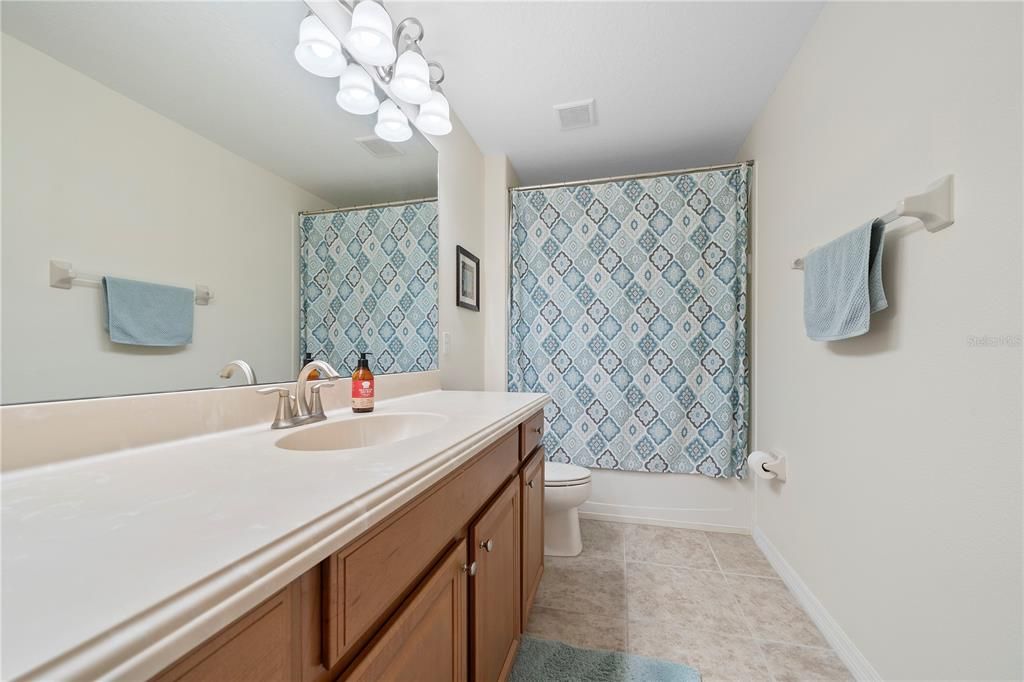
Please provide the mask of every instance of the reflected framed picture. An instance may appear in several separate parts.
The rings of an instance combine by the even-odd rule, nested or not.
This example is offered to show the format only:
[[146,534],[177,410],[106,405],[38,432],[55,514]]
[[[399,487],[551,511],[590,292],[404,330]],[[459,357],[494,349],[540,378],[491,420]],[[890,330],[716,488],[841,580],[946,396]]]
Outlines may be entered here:
[[480,281],[479,259],[475,256],[460,246],[457,246],[456,260],[457,272],[456,278],[457,292],[457,305],[474,311],[480,311],[479,299]]

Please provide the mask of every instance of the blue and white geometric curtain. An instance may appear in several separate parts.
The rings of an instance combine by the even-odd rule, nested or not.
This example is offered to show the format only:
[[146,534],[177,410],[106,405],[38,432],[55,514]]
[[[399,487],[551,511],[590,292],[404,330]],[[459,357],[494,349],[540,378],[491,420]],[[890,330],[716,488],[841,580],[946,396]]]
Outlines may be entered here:
[[744,167],[642,179],[513,192],[511,254],[512,266],[508,386],[510,391],[543,391],[554,398],[546,409],[545,445],[548,459],[591,467],[634,471],[698,473],[714,477],[740,477],[744,474],[749,412],[746,312],[747,299],[748,169]]
[[438,231],[436,199],[400,205],[305,215],[300,220],[300,359],[308,352],[316,359],[325,360],[344,374],[355,367],[359,352],[372,352],[371,367],[376,374],[435,370],[438,366]]

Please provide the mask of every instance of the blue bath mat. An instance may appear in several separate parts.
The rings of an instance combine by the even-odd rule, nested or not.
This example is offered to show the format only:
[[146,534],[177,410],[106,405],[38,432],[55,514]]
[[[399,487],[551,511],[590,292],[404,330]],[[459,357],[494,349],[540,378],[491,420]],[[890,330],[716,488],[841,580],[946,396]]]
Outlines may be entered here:
[[687,666],[666,661],[617,652],[577,648],[561,642],[524,636],[508,682],[699,682],[701,678],[698,671]]

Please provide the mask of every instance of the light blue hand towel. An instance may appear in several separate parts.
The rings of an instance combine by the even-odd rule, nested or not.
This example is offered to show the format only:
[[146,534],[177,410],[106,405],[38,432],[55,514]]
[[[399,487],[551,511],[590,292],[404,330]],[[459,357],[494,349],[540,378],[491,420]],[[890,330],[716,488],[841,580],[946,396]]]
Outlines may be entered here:
[[123,344],[170,347],[191,344],[193,336],[194,292],[188,289],[112,277],[103,277],[107,308],[107,327],[112,342]]
[[885,309],[887,304],[882,281],[882,262],[884,223],[876,219],[809,253],[804,260],[804,317],[807,336],[813,340],[826,341],[846,339],[866,333],[870,323],[870,314]]

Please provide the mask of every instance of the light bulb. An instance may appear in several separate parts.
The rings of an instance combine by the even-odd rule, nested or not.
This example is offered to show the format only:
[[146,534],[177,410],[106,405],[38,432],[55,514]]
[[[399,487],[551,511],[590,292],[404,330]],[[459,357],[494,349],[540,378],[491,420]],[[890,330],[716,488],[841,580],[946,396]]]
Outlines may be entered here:
[[378,110],[379,104],[371,77],[362,67],[356,64],[350,64],[342,73],[339,79],[339,90],[336,96],[336,102],[344,110],[354,114],[371,114]]
[[315,75],[323,77],[338,77],[347,64],[342,53],[340,42],[315,15],[311,14],[304,18],[300,24],[299,35],[299,42],[294,52],[295,58],[302,67]]
[[434,91],[428,101],[420,106],[415,122],[416,126],[424,133],[437,136],[445,135],[451,132],[452,126],[450,119],[450,106],[445,96],[440,92]]
[[390,15],[376,0],[362,0],[353,8],[351,27],[344,39],[345,45],[356,59],[364,63],[375,66],[385,66],[395,62],[396,51],[392,41],[393,24]]
[[406,116],[399,108],[396,103],[390,100],[384,100],[380,105],[377,113],[378,119],[374,129],[375,133],[382,139],[392,142],[402,142],[411,138],[412,132]]

